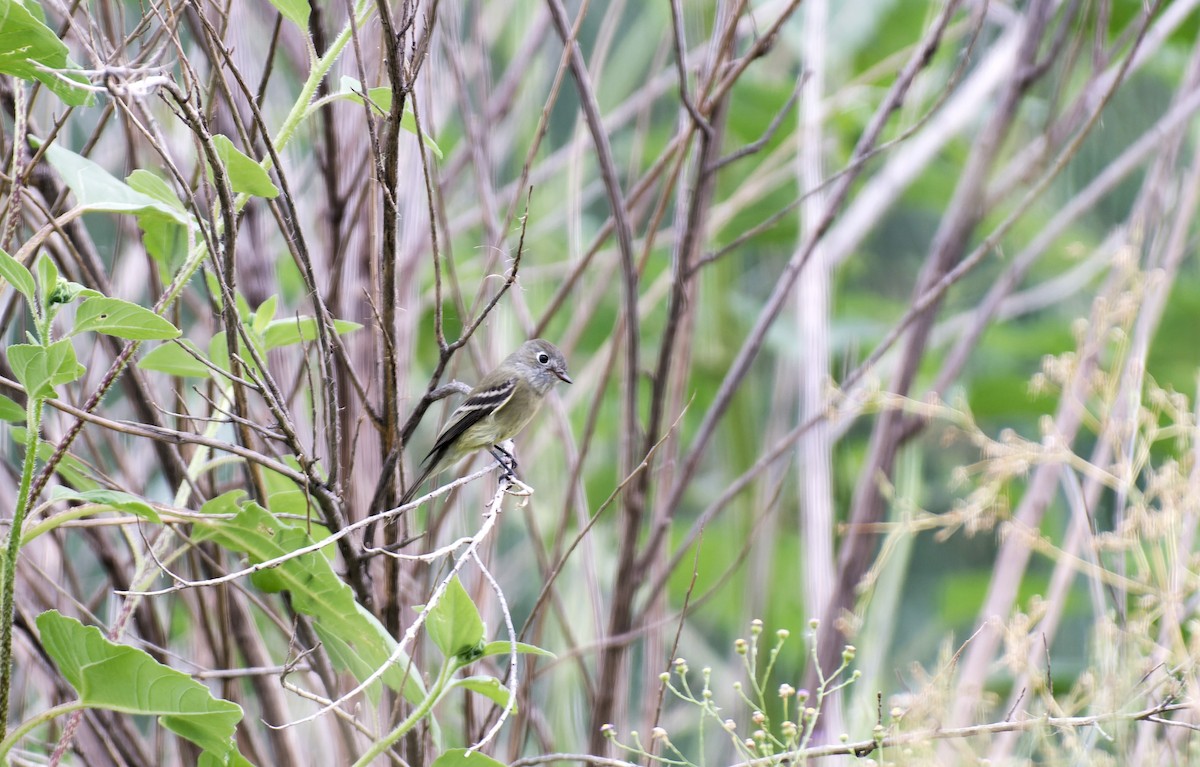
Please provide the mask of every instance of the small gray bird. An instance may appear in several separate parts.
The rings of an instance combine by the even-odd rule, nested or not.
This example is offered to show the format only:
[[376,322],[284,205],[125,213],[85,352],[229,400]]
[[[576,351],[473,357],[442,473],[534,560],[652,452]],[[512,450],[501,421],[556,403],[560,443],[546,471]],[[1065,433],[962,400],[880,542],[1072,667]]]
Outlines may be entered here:
[[537,412],[544,397],[558,380],[572,384],[562,352],[547,340],[533,339],[524,343],[481,380],[468,395],[464,403],[455,410],[439,434],[424,461],[424,469],[408,489],[401,500],[402,505],[411,501],[425,480],[452,466],[472,452],[486,448],[496,457],[509,475],[516,469],[516,460],[497,444],[512,438],[524,428]]

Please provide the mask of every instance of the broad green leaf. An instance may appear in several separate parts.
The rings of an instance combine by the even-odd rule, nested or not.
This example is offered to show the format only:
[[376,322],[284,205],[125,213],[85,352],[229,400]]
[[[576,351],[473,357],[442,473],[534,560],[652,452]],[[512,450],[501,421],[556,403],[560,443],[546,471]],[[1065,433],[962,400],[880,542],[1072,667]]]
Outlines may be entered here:
[[83,302],[77,311],[72,333],[95,332],[130,340],[159,340],[177,338],[181,332],[164,318],[141,306],[121,299],[109,297],[93,297]]
[[[389,116],[392,103],[392,92],[391,88],[384,86],[369,88],[365,91],[374,110],[382,116]],[[340,86],[338,92],[331,94],[332,98],[348,100],[360,104],[364,103],[362,94],[364,90],[360,82],[355,77],[343,76],[340,81]],[[415,136],[418,132],[415,118],[411,110],[406,107],[401,118],[401,127]],[[426,131],[422,133],[423,142],[438,159],[443,159],[443,152]]]
[[219,369],[229,372],[231,366],[226,341],[226,336],[225,331],[218,331],[210,340],[208,359]]
[[36,285],[32,274],[22,263],[0,248],[0,277],[9,283],[29,301],[34,301],[36,293]]
[[0,420],[12,422],[24,422],[26,419],[26,411],[24,407],[6,396],[0,394]]
[[185,340],[175,343],[165,343],[158,346],[142,357],[137,364],[137,368],[156,371],[179,377],[206,378],[213,374],[211,370],[180,346],[185,345],[198,356],[205,357],[192,342]]
[[95,627],[85,627],[78,621],[51,610],[38,616],[36,620],[43,646],[86,706],[133,714],[156,716],[163,726],[189,740],[223,761],[237,752],[234,737],[236,727],[244,714],[239,705],[213,696],[207,687],[184,673],[160,664],[140,649],[111,642]]
[[476,607],[463,587],[457,576],[453,576],[441,599],[434,605],[426,619],[426,628],[432,640],[447,658],[477,651],[481,647],[484,635],[484,625]]
[[49,255],[45,253],[38,258],[35,264],[38,280],[38,287],[39,287],[44,299],[48,299],[57,288],[59,283],[59,272],[57,267],[53,260]]
[[246,322],[251,322],[253,315],[248,302],[242,293],[235,293],[235,304],[237,309],[238,317]]
[[[271,568],[271,578],[266,581],[272,589],[288,591],[297,610],[314,618],[325,630],[339,639],[362,662],[352,667],[348,665],[344,669],[356,674],[364,668],[372,670],[382,667],[396,648],[397,642],[377,619],[356,602],[349,586],[338,576],[329,560],[319,552],[309,552]],[[303,525],[289,525],[252,501],[241,501],[244,492],[234,491],[212,499],[201,508],[204,514],[235,514],[233,518],[214,517],[209,521],[196,521],[193,526],[193,541],[211,540],[227,550],[245,554],[252,563],[272,560],[312,543]],[[405,696],[413,701],[422,700],[424,688],[417,673],[405,673],[408,657],[401,653],[399,658],[383,675],[383,681],[397,691],[403,686]]]
[[123,511],[160,523],[161,519],[157,512],[143,500],[131,494],[113,490],[99,489],[81,492],[60,486],[55,486],[51,491],[50,495],[53,500],[71,500],[111,507],[115,510]]
[[210,752],[205,751],[201,753],[196,767],[254,767],[254,765],[239,752],[228,755],[223,759],[216,756]]
[[47,21],[44,10],[41,6],[39,0],[16,0],[41,23],[46,25]]
[[23,79],[40,81],[66,103],[73,106],[94,104],[94,95],[82,86],[88,85],[87,79],[76,70],[80,67],[70,60],[68,48],[40,18],[29,10],[19,2],[0,0],[0,73],[10,74]]
[[[147,251],[159,265],[165,275],[173,274],[186,256],[188,247],[187,227],[179,222],[178,217],[166,215],[147,209],[138,215],[138,224],[143,234],[143,243]],[[126,179],[126,183],[133,189],[152,198],[177,211],[190,221],[191,217],[186,215],[186,208],[168,184],[158,175],[143,169],[135,169]]]
[[271,4],[286,18],[298,26],[302,34],[308,34],[309,28],[309,17],[311,9],[307,0],[270,0]]
[[278,299],[278,295],[274,294],[267,298],[257,309],[254,314],[252,326],[253,330],[260,334],[264,333],[275,316],[277,309]]
[[125,180],[128,186],[138,192],[157,200],[182,213],[186,212],[185,206],[165,180],[156,174],[144,169],[134,169]]
[[[308,494],[299,486],[289,478],[277,472],[263,469],[263,477],[267,494],[269,510],[275,515],[288,514],[300,517],[305,517],[310,513],[311,503]],[[327,549],[328,554],[334,553]]]
[[[367,664],[354,649],[337,635],[327,630],[320,621],[313,621],[312,626],[335,667],[345,670],[357,679],[365,679],[373,673],[374,669]],[[382,682],[377,680],[364,690],[374,704],[378,704],[382,695]]]
[[143,234],[143,244],[147,252],[159,266],[164,278],[169,277],[180,267],[186,258],[189,247],[188,229],[172,218],[153,211],[144,211],[137,216],[138,225]]
[[[390,113],[392,102],[392,88],[385,86],[380,86],[364,90],[367,96],[376,112],[382,116],[386,116]],[[339,83],[339,91],[332,96],[359,104],[364,103],[362,95],[364,89],[360,81],[353,77],[343,76]]]
[[[489,676],[472,676],[459,679],[454,682],[454,686],[467,689],[485,696],[502,707],[507,705],[512,694],[497,678]],[[512,710],[515,714],[517,709],[514,702]]]
[[[512,650],[513,644],[507,641],[500,640],[485,643],[481,657],[509,654]],[[525,643],[517,642],[516,649],[519,654],[530,654],[553,658],[556,657],[554,653],[539,647]]]
[[84,367],[77,362],[74,349],[69,339],[63,339],[46,347],[33,344],[19,344],[8,347],[7,354],[9,363],[18,379],[25,388],[30,397],[52,397],[56,386],[76,380],[86,372]]
[[481,753],[460,748],[447,750],[434,761],[432,767],[506,767],[503,763]]
[[[267,349],[277,348],[303,342],[314,341],[317,336],[317,326],[316,319],[310,315],[292,318],[276,320],[269,323],[263,333],[264,345]],[[344,335],[361,329],[362,325],[353,321],[343,320],[334,320],[333,329],[339,335]]]
[[272,199],[280,194],[277,188],[271,181],[269,175],[257,162],[237,149],[229,138],[223,135],[218,134],[213,136],[214,147],[229,177],[230,186],[236,192]]
[[186,226],[188,219],[184,212],[147,194],[137,191],[111,174],[100,165],[53,142],[47,147],[46,158],[64,179],[75,195],[79,206],[89,211],[125,213],[137,213],[149,210],[156,211]]

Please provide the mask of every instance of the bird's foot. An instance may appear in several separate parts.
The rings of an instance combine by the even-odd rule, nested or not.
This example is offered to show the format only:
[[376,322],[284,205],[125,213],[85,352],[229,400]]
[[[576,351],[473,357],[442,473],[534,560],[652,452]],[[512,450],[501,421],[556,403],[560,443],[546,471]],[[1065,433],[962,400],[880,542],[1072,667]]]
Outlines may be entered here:
[[516,478],[516,471],[518,463],[513,454],[498,445],[494,445],[490,449],[491,454],[496,458],[501,468],[500,482],[513,482]]

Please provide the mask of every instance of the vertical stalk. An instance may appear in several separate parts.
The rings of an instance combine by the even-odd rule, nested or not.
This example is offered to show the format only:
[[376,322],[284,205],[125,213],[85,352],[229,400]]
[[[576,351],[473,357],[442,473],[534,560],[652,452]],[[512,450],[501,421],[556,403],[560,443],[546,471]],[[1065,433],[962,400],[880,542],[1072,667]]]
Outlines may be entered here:
[[16,565],[21,543],[23,521],[31,504],[31,488],[35,466],[43,399],[30,395],[27,404],[25,453],[17,500],[5,549],[3,563],[3,590],[0,596],[0,742],[6,737],[12,670],[12,627],[14,615],[14,604]]

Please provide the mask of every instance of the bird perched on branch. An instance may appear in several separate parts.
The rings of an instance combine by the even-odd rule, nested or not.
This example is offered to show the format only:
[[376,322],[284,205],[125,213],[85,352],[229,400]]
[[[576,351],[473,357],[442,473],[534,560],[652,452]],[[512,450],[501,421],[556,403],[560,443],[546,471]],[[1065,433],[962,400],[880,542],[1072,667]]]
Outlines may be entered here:
[[453,413],[439,434],[424,461],[424,469],[404,494],[400,505],[410,502],[424,482],[477,450],[488,449],[499,461],[506,476],[512,477],[517,467],[516,459],[498,444],[516,436],[536,414],[545,396],[558,381],[572,384],[562,352],[547,340],[533,339],[524,343],[481,380]]

